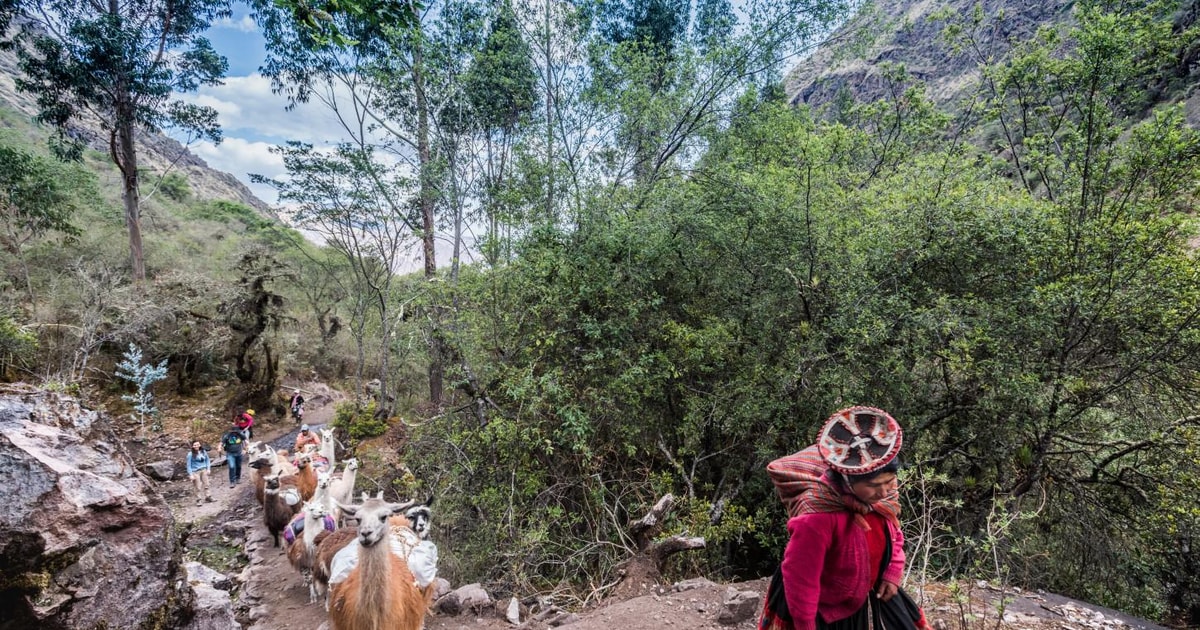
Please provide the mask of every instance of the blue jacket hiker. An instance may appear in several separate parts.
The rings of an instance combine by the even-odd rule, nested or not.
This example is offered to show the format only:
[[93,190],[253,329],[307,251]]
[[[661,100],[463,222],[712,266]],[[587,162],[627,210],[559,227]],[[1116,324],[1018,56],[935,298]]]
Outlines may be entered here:
[[221,437],[220,450],[225,454],[228,467],[230,488],[240,482],[243,452],[246,439],[242,429],[238,428],[236,419],[230,429]]
[[211,461],[207,451],[198,440],[193,442],[186,458],[187,471],[190,479],[193,483],[196,493],[196,502],[198,506],[203,501],[213,502],[209,484],[211,465]]

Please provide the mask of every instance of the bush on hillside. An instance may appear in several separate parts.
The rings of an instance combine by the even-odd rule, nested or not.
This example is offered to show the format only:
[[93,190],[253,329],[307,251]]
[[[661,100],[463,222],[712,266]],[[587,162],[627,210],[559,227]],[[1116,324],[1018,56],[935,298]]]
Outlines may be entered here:
[[359,441],[383,435],[388,429],[387,419],[376,417],[377,407],[375,400],[363,405],[352,401],[338,404],[335,409],[335,417],[333,423],[336,428],[344,429],[352,440]]

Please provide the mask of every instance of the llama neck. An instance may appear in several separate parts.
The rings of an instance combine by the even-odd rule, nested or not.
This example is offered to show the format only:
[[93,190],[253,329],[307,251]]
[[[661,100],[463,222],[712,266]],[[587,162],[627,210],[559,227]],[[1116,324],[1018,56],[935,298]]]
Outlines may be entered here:
[[374,629],[383,623],[384,619],[376,616],[370,611],[387,611],[391,609],[389,604],[390,596],[391,560],[390,539],[386,535],[384,539],[369,547],[359,546],[359,599],[356,611],[360,618],[357,628],[367,628]]

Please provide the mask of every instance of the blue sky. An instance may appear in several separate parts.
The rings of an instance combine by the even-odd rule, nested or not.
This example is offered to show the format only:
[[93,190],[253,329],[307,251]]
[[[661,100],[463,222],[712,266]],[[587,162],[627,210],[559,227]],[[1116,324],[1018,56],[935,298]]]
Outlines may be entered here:
[[272,187],[250,184],[249,172],[276,178],[285,174],[281,158],[268,152],[270,148],[290,140],[304,141],[320,146],[338,141],[342,135],[340,126],[329,112],[319,104],[301,105],[288,112],[286,99],[271,92],[269,80],[259,74],[258,69],[265,59],[264,39],[245,5],[234,4],[232,17],[217,21],[206,35],[218,52],[228,58],[229,68],[222,86],[203,86],[197,92],[179,95],[185,100],[213,107],[218,113],[225,140],[218,145],[207,142],[195,142],[188,148],[213,168],[231,173],[248,186],[264,201],[275,205],[278,200]]

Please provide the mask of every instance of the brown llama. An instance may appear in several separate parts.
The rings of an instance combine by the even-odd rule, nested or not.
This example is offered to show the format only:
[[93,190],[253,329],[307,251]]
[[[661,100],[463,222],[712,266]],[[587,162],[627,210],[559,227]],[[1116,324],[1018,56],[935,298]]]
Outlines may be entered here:
[[293,516],[302,509],[298,490],[293,484],[281,482],[280,475],[276,474],[265,479],[264,498],[264,522],[273,540],[275,548],[280,546],[279,538],[284,529],[288,526]]
[[369,499],[360,506],[340,505],[343,512],[359,521],[357,541],[357,564],[343,581],[335,582],[331,587],[329,612],[333,630],[420,630],[433,596],[432,584],[420,589],[406,562],[392,551],[392,531],[389,519],[399,516],[405,525],[408,521],[401,516],[414,503],[394,504],[376,498]]
[[310,501],[315,493],[317,485],[317,475],[316,470],[312,463],[311,457],[307,455],[300,455],[297,460],[297,464],[298,472],[294,475],[289,475],[282,477],[281,482],[294,484],[299,490],[303,501]]
[[262,457],[246,464],[252,469],[251,475],[255,490],[255,498],[260,505],[264,505],[264,495],[266,478],[274,475],[278,472],[276,468],[276,462],[273,455],[269,457]]

